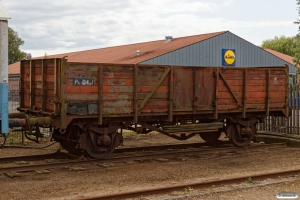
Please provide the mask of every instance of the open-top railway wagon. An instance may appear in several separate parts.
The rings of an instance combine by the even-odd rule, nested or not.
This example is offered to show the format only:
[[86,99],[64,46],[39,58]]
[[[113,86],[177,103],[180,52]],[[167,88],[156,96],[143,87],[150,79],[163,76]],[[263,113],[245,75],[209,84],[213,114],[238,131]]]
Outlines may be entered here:
[[50,127],[53,132],[52,137],[57,141],[67,150],[73,153],[84,152],[95,158],[104,158],[110,155],[122,142],[122,129],[134,130],[138,133],[146,133],[155,131],[179,140],[185,140],[198,134],[209,143],[216,143],[222,131],[226,132],[233,144],[242,147],[249,144],[252,138],[256,133],[256,124],[269,115],[288,116],[289,112],[287,95],[288,89],[288,67],[284,66],[272,67],[194,67],[150,65],[133,65],[82,63],[71,63],[65,58],[53,58],[49,59],[41,59],[25,60],[21,61],[20,104],[19,113],[10,114],[10,127],[23,126],[26,134],[40,136],[39,127]]

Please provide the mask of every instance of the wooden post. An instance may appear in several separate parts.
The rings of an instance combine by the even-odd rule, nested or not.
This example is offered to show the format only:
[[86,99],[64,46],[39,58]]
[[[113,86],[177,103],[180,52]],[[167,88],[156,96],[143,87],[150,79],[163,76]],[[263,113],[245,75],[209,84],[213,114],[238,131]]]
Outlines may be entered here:
[[193,114],[196,114],[196,101],[197,103],[196,98],[196,91],[197,87],[196,80],[196,67],[194,67],[193,70]]
[[247,97],[246,99],[247,90],[247,86],[246,88],[247,82],[247,69],[244,69],[244,79],[243,83],[244,81],[243,88],[243,104],[242,117],[245,118],[246,116],[246,105]]
[[41,74],[42,80],[42,111],[46,111],[46,75],[45,62],[43,58],[42,61],[42,76]]
[[173,92],[174,80],[173,71],[173,67],[170,66],[169,82],[169,114],[168,118],[170,119],[168,119],[171,123],[173,120]]
[[[53,69],[54,67],[54,85],[53,94],[54,100],[58,101],[60,100],[59,97],[61,97],[61,94],[58,93],[57,85],[58,83],[58,75],[57,71],[58,72],[56,63],[55,62]],[[54,113],[56,114],[58,110],[58,105],[56,102],[54,105]],[[62,85],[61,81],[59,84],[59,88],[61,88],[61,83]],[[63,62],[62,60],[61,62]]]
[[267,92],[266,97],[266,116],[269,116],[270,109],[269,111],[270,103],[270,69],[267,69],[266,74],[267,72],[266,79],[266,94]]
[[102,89],[103,79],[103,75],[102,77],[103,71],[103,67],[100,63],[98,69],[98,102],[99,100],[98,105],[98,121],[99,125],[102,125],[103,123],[103,111],[102,107],[103,93]]
[[296,101],[296,108],[295,112],[296,116],[295,119],[296,117],[295,121],[296,119],[296,125],[295,123],[296,132],[295,132],[298,136],[299,134],[299,101],[298,103],[299,99],[299,85],[295,85],[296,95],[295,99]]
[[60,112],[61,125],[60,129],[66,129],[67,127],[67,104],[66,100],[67,90],[67,71],[68,65],[67,61],[63,58],[61,61],[60,66],[55,64],[55,69],[57,66],[58,70],[60,67],[60,93],[61,93],[60,98],[60,102],[61,102],[60,106],[61,114]]
[[296,94],[296,86],[294,86],[293,89],[293,102],[294,100],[293,105],[293,116],[294,114],[293,119],[293,123],[292,128],[293,126],[292,131],[293,129],[292,134],[295,134],[296,116],[295,117],[296,113],[297,105],[296,107],[297,103]]
[[134,77],[134,81],[133,86],[134,96],[133,100],[134,100],[133,104],[134,108],[133,107],[134,113],[134,122],[137,123],[138,123],[138,93],[137,89],[139,88],[137,88],[138,82],[138,66],[136,65],[134,65],[134,71],[133,69]]
[[293,92],[293,86],[291,85],[290,85],[289,89],[290,87],[289,93],[290,105],[292,112],[289,118],[289,122],[287,123],[289,123],[288,130],[289,130],[288,132],[290,135],[293,131],[292,127],[293,111],[293,94],[292,96]]
[[32,62],[34,61],[30,60],[30,108],[33,109],[34,103],[34,83],[35,77],[34,68]]
[[215,99],[214,103],[215,107],[214,118],[217,119],[218,117],[218,91],[219,75],[219,69],[218,67],[215,71]]

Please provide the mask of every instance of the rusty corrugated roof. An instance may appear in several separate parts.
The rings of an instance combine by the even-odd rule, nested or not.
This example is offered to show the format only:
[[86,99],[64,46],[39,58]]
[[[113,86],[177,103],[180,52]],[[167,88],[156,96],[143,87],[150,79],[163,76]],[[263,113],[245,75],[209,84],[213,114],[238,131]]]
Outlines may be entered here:
[[[161,40],[141,43],[131,44],[119,46],[111,47],[89,50],[74,52],[52,55],[46,57],[48,58],[61,58],[68,55],[68,62],[101,63],[136,64],[156,57],[176,50],[211,38],[222,34],[229,31],[222,31],[218,32],[198,35],[175,38],[170,42],[166,43],[165,40]],[[264,50],[285,61],[293,65],[296,65],[293,61],[293,57],[270,49],[264,49]],[[9,65],[8,74],[20,74],[20,62],[18,62],[13,64]],[[136,51],[140,49],[140,56],[136,56]],[[45,57],[36,57],[35,59],[40,59]]]
[[291,65],[295,65],[294,60],[293,62],[293,57],[282,53],[276,51],[271,49],[263,49],[266,51],[283,60],[291,64]]
[[[161,40],[148,42],[125,45],[112,47],[104,48],[82,51],[60,54],[49,56],[46,58],[60,58],[68,55],[68,62],[73,62],[96,63],[105,63],[128,64],[136,64],[179,49],[205,40],[216,36],[224,33],[229,31],[223,31],[219,32],[197,35],[177,38],[173,38],[171,42],[165,42],[165,40]],[[136,52],[138,49],[140,52],[140,56],[136,56]],[[37,58],[43,58],[42,56]]]
[[[67,56],[68,62],[94,63],[104,63],[127,64],[136,64],[176,50],[211,38],[222,34],[229,31],[223,31],[217,32],[183,37],[177,38],[173,38],[171,42],[165,42],[165,40],[161,40],[139,43],[111,47],[89,50],[74,52],[52,55],[48,55],[47,58],[61,58]],[[20,74],[20,62],[18,62],[13,64],[9,65],[9,74]],[[140,56],[136,56],[136,52],[138,49],[140,52]],[[31,60],[44,58],[44,56],[33,58]]]

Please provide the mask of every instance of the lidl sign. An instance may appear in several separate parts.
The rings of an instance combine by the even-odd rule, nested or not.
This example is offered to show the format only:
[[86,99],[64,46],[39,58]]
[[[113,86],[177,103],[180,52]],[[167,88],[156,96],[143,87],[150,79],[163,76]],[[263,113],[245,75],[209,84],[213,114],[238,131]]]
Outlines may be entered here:
[[235,66],[236,60],[235,49],[222,49],[222,65],[225,66]]

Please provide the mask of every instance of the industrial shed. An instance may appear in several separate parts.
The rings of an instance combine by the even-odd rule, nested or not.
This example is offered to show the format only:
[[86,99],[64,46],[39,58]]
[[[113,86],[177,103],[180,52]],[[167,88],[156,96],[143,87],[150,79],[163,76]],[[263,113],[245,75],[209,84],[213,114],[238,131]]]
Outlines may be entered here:
[[290,73],[295,73],[296,70],[293,64],[263,49],[228,31],[221,31],[223,32],[218,32],[191,36],[176,38],[170,36],[163,40],[132,44],[98,49],[83,51],[47,56],[47,58],[56,58],[67,56],[69,62],[103,63],[130,64],[145,64],[183,66],[225,66],[222,62],[224,55],[224,50],[233,50],[235,53],[235,62],[233,66],[238,67],[248,67],[281,66],[285,64],[289,66]]
[[297,68],[295,62],[292,60],[295,59],[291,56],[275,51],[271,49],[263,49],[266,51],[280,58],[288,63],[289,63],[289,67],[290,79],[290,84],[295,84],[300,82],[299,73],[297,76],[297,70],[300,68]]
[[47,56],[47,58],[59,58],[67,56],[69,62],[103,63],[130,64],[144,64],[190,66],[225,66],[221,63],[224,56],[222,51],[227,49],[235,51],[235,62],[234,66],[239,67],[253,66],[251,67],[277,66],[288,65],[290,73],[295,73],[297,70],[288,56],[286,57],[282,54],[272,51],[263,49],[228,31],[221,31],[223,32],[218,32],[191,36],[176,38],[165,36],[168,39],[140,43],[89,50]]

